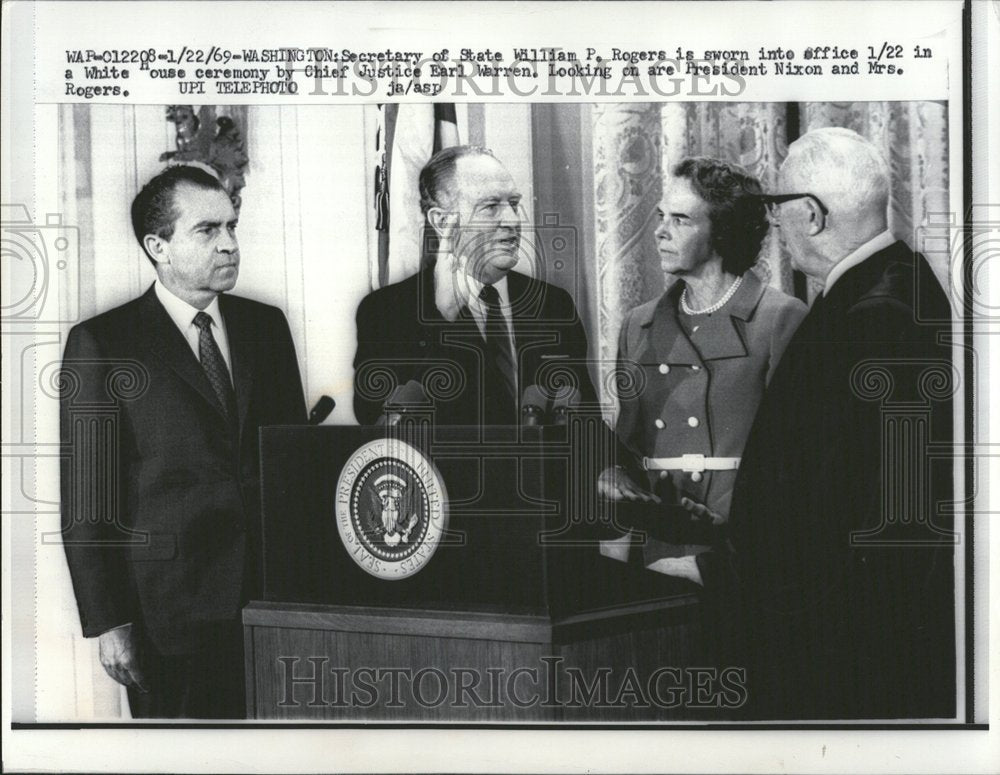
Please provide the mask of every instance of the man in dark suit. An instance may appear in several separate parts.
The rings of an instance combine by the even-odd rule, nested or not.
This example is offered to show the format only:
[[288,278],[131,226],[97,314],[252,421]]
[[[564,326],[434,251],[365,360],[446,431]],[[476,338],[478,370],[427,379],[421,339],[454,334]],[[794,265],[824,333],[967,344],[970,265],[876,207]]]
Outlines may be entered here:
[[258,427],[306,421],[298,364],[288,326],[281,310],[225,293],[235,287],[239,266],[235,211],[225,190],[213,175],[194,166],[176,166],[152,178],[132,203],[134,234],[155,266],[158,281],[141,297],[75,326],[70,332],[64,354],[61,435],[69,454],[62,459],[63,538],[85,637],[98,637],[101,663],[113,678],[127,687],[133,717],[243,718],[245,710],[240,611],[257,586],[259,495]]
[[949,345],[940,335],[950,330],[951,308],[926,259],[892,237],[887,227],[889,172],[884,160],[872,144],[850,130],[833,128],[812,131],[792,144],[779,176],[780,193],[765,198],[795,265],[823,287],[791,340],[765,392],[746,445],[734,491],[730,521],[731,554],[711,553],[698,561],[708,591],[727,596],[731,616],[739,618],[743,637],[730,656],[748,670],[749,713],[756,718],[877,718],[952,717],[955,711],[954,545],[949,507],[952,496],[952,459],[933,459],[931,445],[952,440],[951,395],[956,386]]
[[385,402],[401,389],[405,398],[431,402],[438,424],[501,425],[518,424],[522,395],[545,412],[562,396],[593,404],[596,398],[586,365],[587,339],[570,295],[547,282],[512,271],[521,256],[522,197],[506,168],[487,149],[459,145],[439,152],[427,163],[420,176],[421,207],[434,238],[433,264],[404,281],[373,292],[362,301],[357,312],[358,345],[355,360],[355,415],[361,424],[373,424],[383,417]]

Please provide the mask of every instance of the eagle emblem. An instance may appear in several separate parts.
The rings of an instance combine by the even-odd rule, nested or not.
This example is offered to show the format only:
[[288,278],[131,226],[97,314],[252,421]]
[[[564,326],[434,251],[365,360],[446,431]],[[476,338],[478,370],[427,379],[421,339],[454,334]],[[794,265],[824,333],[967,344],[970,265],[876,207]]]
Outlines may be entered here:
[[393,474],[385,474],[376,480],[371,494],[378,499],[372,506],[381,508],[380,526],[383,533],[382,539],[387,546],[396,547],[401,541],[408,544],[410,534],[419,521],[418,513],[412,510],[406,497],[407,485],[403,479]]
[[447,525],[447,496],[439,472],[429,459],[412,445],[397,439],[378,439],[362,446],[348,459],[338,479],[336,501],[337,526],[343,545],[355,563],[372,575],[385,579],[402,579],[422,569],[436,550]]

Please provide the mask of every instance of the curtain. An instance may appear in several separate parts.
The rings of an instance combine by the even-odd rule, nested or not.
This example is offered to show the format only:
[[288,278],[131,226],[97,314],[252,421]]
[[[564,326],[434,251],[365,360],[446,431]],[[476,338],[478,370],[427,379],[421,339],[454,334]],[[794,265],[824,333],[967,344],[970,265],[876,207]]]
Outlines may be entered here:
[[596,105],[593,112],[593,150],[596,271],[592,274],[598,285],[596,321],[592,321],[591,338],[597,342],[598,361],[603,371],[598,382],[607,391],[606,374],[616,356],[618,332],[624,312],[663,291],[663,279],[652,238],[655,209],[662,196],[661,147],[661,114],[659,105],[652,104]]
[[[621,321],[628,310],[659,295],[665,287],[653,238],[655,209],[671,166],[685,156],[710,155],[740,164],[760,179],[765,189],[774,189],[778,170],[787,153],[788,145],[808,130],[829,126],[850,127],[880,147],[891,168],[890,227],[896,237],[917,246],[948,209],[948,180],[947,105],[943,102],[912,102],[818,103],[722,103],[606,104],[591,106],[593,176],[595,264],[587,274],[596,279],[595,301],[588,325],[599,372],[596,376],[606,402],[614,401],[608,390],[608,377],[616,351]],[[754,270],[768,284],[807,300],[817,292],[792,267],[775,234],[769,234]],[[943,284],[949,267],[932,263]]]

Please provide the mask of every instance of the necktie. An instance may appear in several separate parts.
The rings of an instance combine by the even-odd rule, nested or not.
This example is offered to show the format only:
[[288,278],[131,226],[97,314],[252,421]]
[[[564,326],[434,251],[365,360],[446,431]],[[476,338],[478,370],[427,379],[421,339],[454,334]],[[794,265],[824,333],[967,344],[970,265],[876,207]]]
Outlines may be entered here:
[[486,406],[488,413],[492,414],[491,408],[497,409],[496,416],[506,423],[517,423],[516,376],[516,369],[511,350],[509,326],[501,311],[499,293],[493,285],[484,285],[479,296],[486,308],[485,331],[487,369],[487,378],[490,382],[483,391],[484,398],[498,402],[495,407]]
[[199,352],[201,364],[212,387],[227,417],[231,422],[235,417],[235,398],[229,371],[221,352],[211,330],[213,320],[206,312],[200,311],[195,315],[194,324],[199,330]]

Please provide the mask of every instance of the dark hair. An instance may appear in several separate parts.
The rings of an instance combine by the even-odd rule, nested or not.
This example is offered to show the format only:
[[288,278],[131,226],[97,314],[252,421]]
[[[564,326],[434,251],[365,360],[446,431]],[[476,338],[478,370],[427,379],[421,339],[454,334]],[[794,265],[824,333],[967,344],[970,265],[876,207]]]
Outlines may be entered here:
[[762,243],[769,225],[764,204],[760,197],[762,190],[759,180],[738,165],[710,157],[692,157],[681,160],[671,171],[674,176],[689,180],[695,192],[708,203],[712,245],[721,258],[724,271],[741,276],[756,263]]
[[175,205],[175,191],[180,184],[187,184],[204,189],[215,190],[227,193],[220,180],[202,168],[191,165],[175,165],[168,168],[148,181],[132,202],[131,209],[132,226],[137,240],[149,259],[155,266],[156,262],[145,248],[144,239],[146,235],[153,234],[168,240],[172,237],[179,214]]
[[481,146],[461,145],[446,148],[434,154],[421,171],[419,179],[420,206],[425,217],[432,207],[443,205],[441,198],[444,191],[452,185],[458,159],[469,156],[488,156],[492,158],[496,158],[491,150]]

